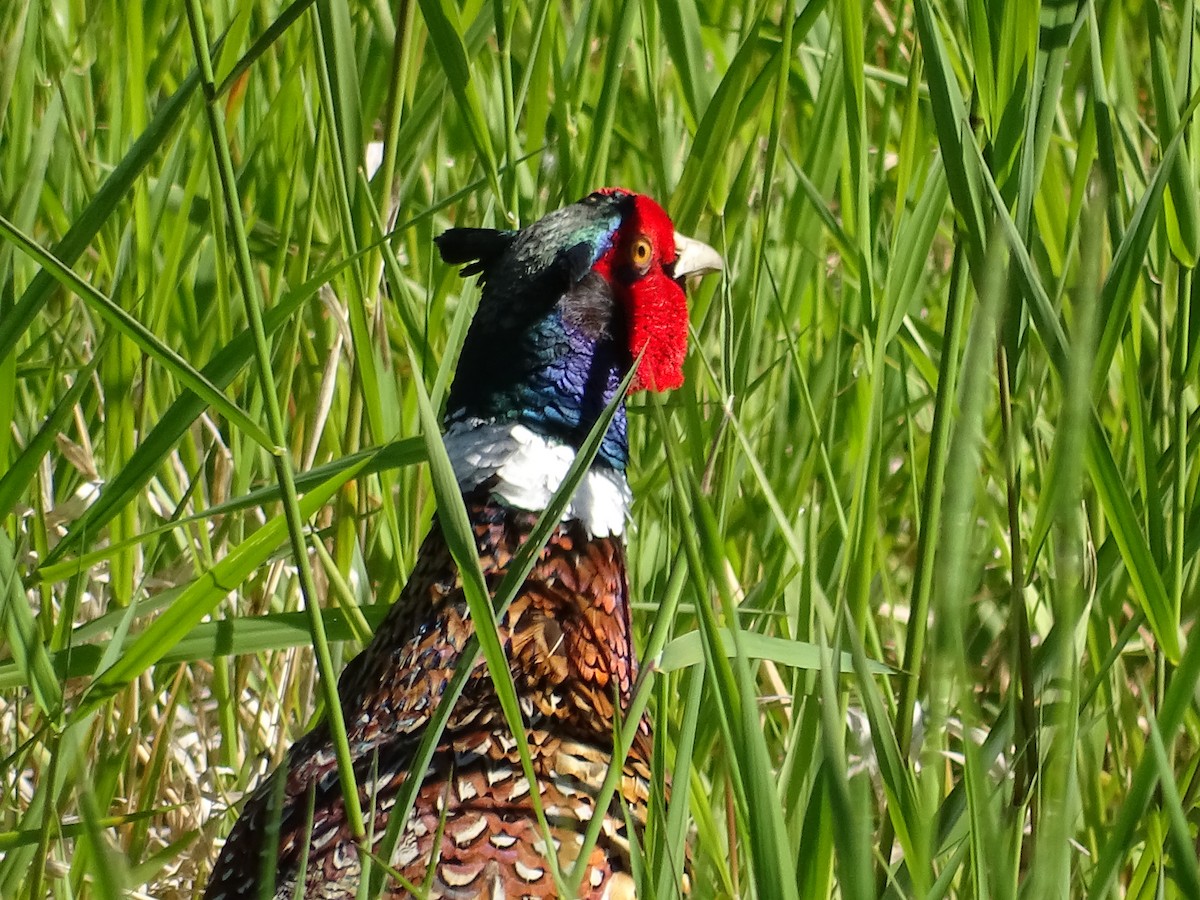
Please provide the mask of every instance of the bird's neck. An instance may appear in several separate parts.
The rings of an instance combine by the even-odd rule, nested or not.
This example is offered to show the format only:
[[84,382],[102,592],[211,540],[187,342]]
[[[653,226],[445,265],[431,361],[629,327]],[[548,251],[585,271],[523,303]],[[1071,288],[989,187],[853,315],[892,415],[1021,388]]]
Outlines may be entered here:
[[[624,349],[611,337],[594,338],[552,314],[511,340],[473,333],[467,338],[447,407],[445,443],[464,493],[490,481],[492,493],[515,508],[537,511],[547,507],[592,428],[617,393],[626,371]],[[579,519],[593,536],[619,535],[623,530],[631,496],[624,472],[628,454],[625,407],[622,401],[605,433],[598,452],[564,514],[564,520]]]
[[[576,457],[577,449],[559,439],[542,434],[520,421],[494,421],[466,420],[451,424],[443,437],[460,487],[466,493],[483,486],[510,507],[538,512],[548,507]],[[579,484],[562,517],[564,521],[578,519],[594,538],[621,535],[632,498],[623,470],[594,462]]]

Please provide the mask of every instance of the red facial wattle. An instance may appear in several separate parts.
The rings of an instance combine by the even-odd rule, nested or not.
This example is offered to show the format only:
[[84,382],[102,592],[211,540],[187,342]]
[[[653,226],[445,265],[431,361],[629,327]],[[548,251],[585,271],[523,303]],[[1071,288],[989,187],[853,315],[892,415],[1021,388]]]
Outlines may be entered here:
[[642,357],[630,389],[634,391],[645,389],[663,391],[676,389],[683,384],[683,365],[687,348],[688,312],[684,290],[662,271],[648,275],[629,288],[626,303],[629,349],[632,359]]
[[674,226],[666,213],[655,201],[641,195],[632,195],[630,212],[624,217],[611,248],[597,264],[597,270],[609,279],[625,313],[629,353],[632,359],[640,361],[630,391],[646,389],[662,391],[678,388],[683,382],[683,366],[687,345],[688,312],[683,288],[672,276],[671,269],[677,257]]

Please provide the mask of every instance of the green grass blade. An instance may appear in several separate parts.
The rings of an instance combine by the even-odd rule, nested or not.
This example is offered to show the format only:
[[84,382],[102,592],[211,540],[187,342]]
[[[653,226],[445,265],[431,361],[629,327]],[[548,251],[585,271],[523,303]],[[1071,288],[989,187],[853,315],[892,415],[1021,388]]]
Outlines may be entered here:
[[[288,521],[278,516],[258,529],[206,573],[182,590],[167,610],[145,629],[121,655],[119,661],[98,675],[88,690],[83,701],[75,712],[76,717],[93,710],[150,667],[156,664],[232,591],[244,582],[288,537]],[[365,466],[365,462],[344,470],[299,499],[299,512],[304,519],[310,518],[329,501],[336,492]]]
[[[195,625],[157,660],[155,665],[168,666],[216,659],[220,657],[251,655],[308,645],[311,640],[306,612],[269,613],[262,616],[227,618]],[[99,669],[106,645],[80,642],[85,635],[78,631],[70,649],[48,654],[52,677],[58,681],[90,675]],[[361,638],[357,626],[347,612],[329,609],[321,611],[330,641],[347,641]],[[31,685],[32,679],[28,666],[15,661],[0,661],[0,691]],[[377,627],[386,614],[390,604],[376,604],[357,608],[355,618],[360,618],[372,628]],[[119,655],[123,655],[138,639],[128,637],[120,646]]]
[[71,386],[46,419],[40,430],[0,478],[0,520],[9,514],[28,485],[34,481],[36,470],[52,447],[90,382],[100,358],[99,353],[88,367],[76,373]]
[[62,712],[63,696],[61,685],[54,672],[50,659],[42,642],[35,614],[29,603],[18,574],[14,549],[11,539],[5,531],[0,530],[0,616],[16,668],[21,674],[23,682],[30,686],[43,715],[53,723]]
[[476,83],[472,78],[468,54],[459,29],[452,24],[451,16],[458,18],[453,6],[444,0],[418,0],[431,42],[441,64],[461,115],[465,121],[474,147],[497,199],[502,199],[495,153]]
[[[134,182],[167,140],[199,84],[199,71],[192,71],[158,112],[74,222],[69,230],[53,249],[53,256],[68,268],[78,259],[110,216],[118,200],[126,194]],[[56,279],[50,271],[43,271],[34,280],[11,309],[6,309],[12,301],[12,282],[5,282],[0,295],[0,309],[5,309],[5,314],[0,320],[0,361],[8,359],[21,335],[25,333],[51,295]]]
[[[829,653],[815,644],[744,631],[739,634],[740,647],[748,659],[762,659],[771,660],[782,665],[811,670],[832,666],[833,660]],[[693,631],[675,638],[664,647],[656,666],[664,674],[702,663],[704,656],[700,632]],[[842,653],[839,664],[841,673],[854,672],[854,663],[850,654]],[[891,674],[892,669],[880,663],[869,660],[868,669],[873,674]],[[721,628],[720,632],[727,654],[732,655],[732,635],[729,629]]]
[[271,442],[265,431],[252,421],[248,415],[229,399],[207,378],[175,351],[164,344],[144,326],[110,299],[79,277],[65,264],[18,230],[0,214],[0,234],[36,261],[65,287],[89,303],[96,312],[120,332],[131,340],[216,410],[220,412],[262,446],[269,447]]

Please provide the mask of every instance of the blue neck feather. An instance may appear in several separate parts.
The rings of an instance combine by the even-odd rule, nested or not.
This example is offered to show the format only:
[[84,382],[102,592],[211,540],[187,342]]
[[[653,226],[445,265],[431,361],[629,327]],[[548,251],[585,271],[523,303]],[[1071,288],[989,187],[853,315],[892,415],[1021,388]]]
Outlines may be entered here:
[[[558,307],[512,340],[498,334],[489,341],[467,340],[449,399],[445,425],[475,418],[491,422],[518,422],[539,433],[579,448],[614,395],[627,369],[626,350],[610,335],[593,336],[580,326],[565,321]],[[621,403],[603,439],[594,464],[601,464],[624,471],[628,457],[626,408]]]
[[[595,271],[596,263],[611,246],[629,197],[622,192],[598,193],[548,215],[520,232],[500,232],[483,229],[452,229],[437,239],[444,260],[469,264],[462,274],[480,274],[483,288],[479,307],[466,336],[447,406],[446,426],[473,419],[499,423],[518,422],[547,437],[578,448],[614,396],[630,364],[621,308],[607,279]],[[594,465],[624,470],[628,454],[625,408],[622,403],[605,434]]]

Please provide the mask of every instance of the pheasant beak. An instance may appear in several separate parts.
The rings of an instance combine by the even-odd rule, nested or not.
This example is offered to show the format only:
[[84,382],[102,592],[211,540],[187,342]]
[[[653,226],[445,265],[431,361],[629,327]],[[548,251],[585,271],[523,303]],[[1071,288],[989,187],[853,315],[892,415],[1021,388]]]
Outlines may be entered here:
[[681,284],[686,277],[723,271],[723,260],[719,253],[707,244],[675,232],[675,240],[677,255],[670,276]]

